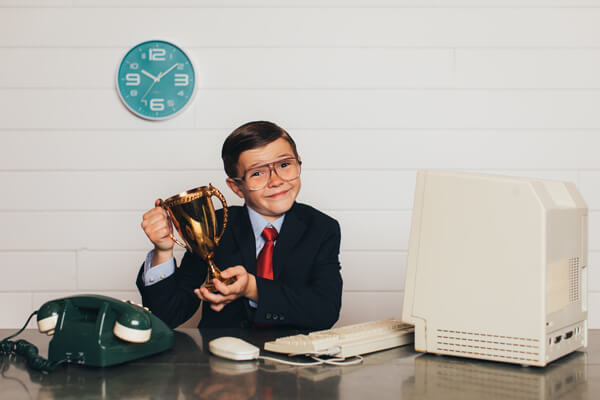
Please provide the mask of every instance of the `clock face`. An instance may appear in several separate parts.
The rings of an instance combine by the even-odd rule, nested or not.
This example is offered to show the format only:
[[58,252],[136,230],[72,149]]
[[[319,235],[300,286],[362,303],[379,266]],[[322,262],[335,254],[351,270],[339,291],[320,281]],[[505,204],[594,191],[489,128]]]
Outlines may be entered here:
[[117,90],[123,102],[131,112],[143,118],[153,120],[160,120],[170,118],[182,111],[191,103],[195,89],[195,72],[190,58],[178,47],[171,43],[164,41],[155,40],[141,43],[129,50],[122,60],[117,73]]

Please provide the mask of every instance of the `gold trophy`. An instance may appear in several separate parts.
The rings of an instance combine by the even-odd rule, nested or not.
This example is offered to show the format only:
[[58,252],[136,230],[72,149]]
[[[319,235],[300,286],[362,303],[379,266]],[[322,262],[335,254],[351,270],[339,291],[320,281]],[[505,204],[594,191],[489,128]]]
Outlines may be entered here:
[[[221,192],[209,183],[209,187],[203,186],[172,196],[163,202],[162,198],[159,205],[167,211],[170,220],[185,243],[181,243],[173,234],[169,235],[177,244],[191,252],[202,257],[208,263],[208,271],[204,286],[212,292],[217,293],[212,280],[216,278],[228,285],[236,281],[235,276],[224,281],[221,277],[221,272],[212,259],[216,248],[225,230],[228,220],[227,202]],[[217,223],[213,202],[211,198],[214,194],[223,204],[223,225],[220,235],[216,235]]]

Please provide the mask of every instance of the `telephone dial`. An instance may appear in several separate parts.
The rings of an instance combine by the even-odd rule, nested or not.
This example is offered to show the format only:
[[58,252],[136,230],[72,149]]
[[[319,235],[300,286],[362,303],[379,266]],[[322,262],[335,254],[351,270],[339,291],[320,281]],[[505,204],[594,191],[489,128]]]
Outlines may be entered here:
[[[54,336],[49,344],[48,355],[48,364],[55,365],[64,362],[103,367],[119,364],[167,350],[174,346],[174,332],[163,322],[142,306],[100,295],[79,295],[50,301],[42,305],[37,312],[37,321],[40,332]],[[19,341],[12,345],[16,353],[31,353],[28,349],[18,351],[17,346],[19,342],[30,343]],[[1,342],[6,342],[13,335]]]

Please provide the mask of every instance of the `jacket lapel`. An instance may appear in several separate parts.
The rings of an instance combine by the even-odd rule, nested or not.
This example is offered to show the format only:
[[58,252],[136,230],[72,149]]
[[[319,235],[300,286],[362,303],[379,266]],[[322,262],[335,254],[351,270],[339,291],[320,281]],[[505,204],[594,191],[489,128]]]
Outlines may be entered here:
[[306,226],[300,215],[299,216],[296,210],[296,204],[287,212],[280,232],[277,238],[273,256],[273,276],[275,281],[277,279],[286,265],[287,259],[291,256],[292,250],[301,238],[306,229]]
[[240,219],[234,224],[232,224],[232,233],[239,246],[242,259],[242,264],[249,273],[256,274],[256,244],[249,218],[247,208],[244,206],[240,215]]

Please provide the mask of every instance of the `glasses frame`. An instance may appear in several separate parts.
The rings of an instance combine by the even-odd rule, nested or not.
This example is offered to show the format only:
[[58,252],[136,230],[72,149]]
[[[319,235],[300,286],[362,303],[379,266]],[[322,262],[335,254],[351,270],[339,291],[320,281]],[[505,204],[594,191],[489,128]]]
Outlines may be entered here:
[[[301,174],[301,170],[302,162],[296,157],[286,157],[281,159],[273,161],[269,163],[263,164],[250,168],[251,169],[255,169],[263,167],[269,167],[269,175],[267,178],[266,182],[262,187],[256,188],[249,188],[245,180],[245,176],[248,170],[244,171],[243,176],[241,177],[232,178],[234,181],[246,184],[247,189],[251,191],[255,191],[263,189],[268,185],[271,179],[273,172],[281,179],[286,182],[290,182],[294,180],[299,178]],[[294,178],[289,180],[285,179],[280,176],[275,168],[274,164],[281,162],[287,160],[295,160],[298,164],[298,175]]]

